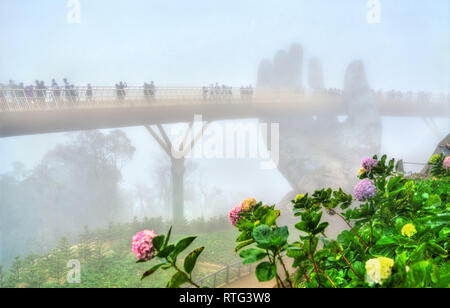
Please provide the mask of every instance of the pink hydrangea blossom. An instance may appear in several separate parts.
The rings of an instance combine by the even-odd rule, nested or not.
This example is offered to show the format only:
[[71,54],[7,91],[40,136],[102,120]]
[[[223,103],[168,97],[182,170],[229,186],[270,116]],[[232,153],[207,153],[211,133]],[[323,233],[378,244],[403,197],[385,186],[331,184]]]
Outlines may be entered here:
[[369,157],[365,157],[362,162],[362,167],[366,170],[364,171],[369,172],[373,167],[377,166],[378,162],[377,160]]
[[448,170],[450,169],[450,156],[448,156],[444,159],[443,163],[443,167]]
[[152,239],[158,236],[154,230],[145,230],[140,232],[139,232],[133,237],[132,248],[133,252],[139,260],[144,260],[148,261],[152,258],[155,252],[152,242]]
[[354,198],[359,201],[364,201],[371,198],[375,195],[376,191],[376,188],[372,180],[366,178],[362,180],[355,186],[354,191]]
[[242,209],[241,205],[236,205],[238,206],[234,206],[230,211],[228,215],[230,223],[234,226],[236,226],[237,221],[240,219],[239,213],[243,210]]

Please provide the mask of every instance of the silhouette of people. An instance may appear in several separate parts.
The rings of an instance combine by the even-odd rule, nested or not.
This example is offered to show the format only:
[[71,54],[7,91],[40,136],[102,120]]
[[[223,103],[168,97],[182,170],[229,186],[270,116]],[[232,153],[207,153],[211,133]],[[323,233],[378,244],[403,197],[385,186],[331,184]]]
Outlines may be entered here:
[[71,86],[66,78],[63,79],[64,85],[64,95],[66,99],[66,100],[69,105],[73,103],[72,97],[71,94]]
[[115,85],[116,89],[116,94],[117,98],[119,101],[123,101],[124,100],[126,95],[125,88],[127,88],[127,84],[121,81],[120,82],[120,83]]
[[53,99],[56,105],[60,100],[61,94],[60,86],[59,88],[59,86],[55,80],[56,79],[52,79],[52,84],[51,86]]
[[153,101],[155,98],[155,93],[156,91],[155,86],[153,81],[151,81],[149,89],[150,89],[150,97]]
[[73,84],[71,85],[70,86],[70,96],[72,100],[73,105],[78,103],[78,90]]
[[2,111],[6,111],[8,110],[6,102],[6,95],[5,86],[2,84],[0,84],[0,107]]
[[28,103],[29,104],[34,105],[34,89],[33,85],[28,85],[30,86],[25,87],[25,93],[26,99]]
[[92,84],[88,84],[87,86],[86,93],[86,102],[88,102],[88,103],[92,102],[93,92],[91,85]]
[[16,93],[16,97],[18,102],[21,106],[21,107],[25,107],[23,105],[25,101],[25,91],[23,82],[22,82],[18,85]]
[[208,88],[204,86],[205,87],[202,87],[203,100],[207,100],[208,96]]
[[144,98],[147,102],[150,98],[150,85],[145,82],[144,83],[144,87],[143,85],[144,91],[143,89],[144,93]]

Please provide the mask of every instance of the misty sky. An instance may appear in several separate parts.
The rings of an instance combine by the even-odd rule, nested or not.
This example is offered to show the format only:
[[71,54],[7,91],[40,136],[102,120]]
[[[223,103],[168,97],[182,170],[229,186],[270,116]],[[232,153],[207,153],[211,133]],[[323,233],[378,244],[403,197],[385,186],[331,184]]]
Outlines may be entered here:
[[[77,84],[111,85],[121,80],[137,85],[154,80],[157,86],[200,86],[216,82],[237,86],[244,84],[255,84],[257,68],[263,58],[272,58],[277,50],[287,48],[293,43],[300,43],[304,49],[304,64],[312,56],[319,57],[323,65],[326,86],[342,88],[344,72],[348,64],[355,59],[363,59],[371,87],[378,89],[421,90],[449,93],[450,21],[448,0],[419,1],[403,0],[381,0],[381,24],[369,24],[366,19],[367,9],[365,0],[317,0],[311,1],[289,0],[279,1],[257,0],[253,1],[233,0],[222,1],[148,0],[119,1],[115,0],[81,0],[81,24],[68,24],[66,0],[0,0],[0,35],[2,39],[0,54],[0,82],[7,83],[9,79],[31,83],[36,79],[45,80],[48,85],[53,77],[61,82],[65,76]],[[289,185],[277,170],[261,171],[258,167],[258,161],[213,160],[200,163],[206,175],[211,182],[228,190],[248,192],[257,191],[268,202],[275,202],[289,191]],[[382,152],[411,161],[424,161],[440,139],[450,131],[449,120],[438,120],[439,133],[434,135],[420,119],[386,119],[384,123]],[[67,139],[63,133],[0,139],[0,173],[9,171],[12,162],[18,160],[24,162],[26,167],[32,168],[48,150]],[[137,182],[149,182],[152,166],[160,153],[158,146],[142,127],[124,129],[137,148],[135,159],[124,169],[124,186],[131,187]],[[235,175],[235,170],[249,170],[243,174]]]
[[121,79],[140,86],[144,81],[154,80],[159,85],[199,86],[216,81],[232,85],[255,83],[257,65],[262,58],[271,58],[278,49],[286,48],[293,42],[303,44],[306,60],[313,55],[322,59],[325,72],[325,84],[330,87],[341,87],[346,64],[359,57],[366,65],[370,83],[374,88],[449,92],[449,53],[450,21],[449,0],[418,1],[404,0],[381,0],[381,24],[371,24],[366,21],[367,10],[365,0],[318,0],[310,1],[288,0],[215,1],[151,0],[118,1],[104,0],[81,0],[81,24],[68,24],[66,0],[1,0],[0,5],[0,33],[2,40],[0,59],[0,83],[12,79],[29,83],[39,78],[48,82],[53,78],[61,79],[67,77],[75,83],[113,84]]

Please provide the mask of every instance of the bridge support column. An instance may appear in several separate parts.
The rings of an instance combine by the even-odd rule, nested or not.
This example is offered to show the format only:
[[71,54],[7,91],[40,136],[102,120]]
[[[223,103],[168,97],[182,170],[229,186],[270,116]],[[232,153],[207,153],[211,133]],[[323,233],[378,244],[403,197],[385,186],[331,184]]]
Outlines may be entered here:
[[[192,122],[191,122],[185,134],[183,141],[179,146],[177,150],[174,147],[163,127],[159,123],[157,126],[160,133],[161,137],[148,125],[145,127],[170,158],[171,164],[171,168],[172,200],[172,212],[173,224],[178,225],[183,224],[185,219],[184,212],[184,186],[185,164],[185,158],[190,152],[201,138],[204,132],[210,123],[208,122],[202,127],[201,131],[197,134],[195,138],[190,141],[190,145],[187,147],[189,136],[192,129]],[[173,152],[177,151],[182,153],[181,157],[174,157]]]
[[171,164],[172,186],[173,193],[172,200],[172,213],[174,224],[179,225],[177,224],[183,223],[184,219],[184,185],[185,163],[185,158],[183,157],[178,159],[171,157]]

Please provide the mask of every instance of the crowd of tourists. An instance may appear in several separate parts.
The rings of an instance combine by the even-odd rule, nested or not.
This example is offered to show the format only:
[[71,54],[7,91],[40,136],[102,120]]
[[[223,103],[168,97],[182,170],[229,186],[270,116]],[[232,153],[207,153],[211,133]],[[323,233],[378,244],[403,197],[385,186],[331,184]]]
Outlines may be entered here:
[[[153,81],[149,83],[145,82],[142,88],[136,88],[128,89],[127,83],[123,81],[115,84],[115,87],[99,87],[94,90],[90,84],[82,87],[78,87],[69,82],[67,78],[63,78],[61,86],[54,78],[51,82],[51,86],[46,86],[44,81],[35,80],[34,84],[26,85],[22,82],[16,83],[11,79],[8,84],[0,84],[0,110],[18,110],[23,109],[24,104],[26,107],[59,106],[74,106],[82,104],[95,104],[97,99],[108,96],[120,103],[126,100],[127,95],[131,95],[133,98],[140,97],[150,102],[156,99],[156,94],[157,90]],[[240,98],[240,100],[250,102],[254,95],[254,90],[252,85],[242,86],[234,92],[232,87],[224,84],[220,85],[217,82],[201,88],[201,93],[203,100],[211,100],[230,101],[234,98]],[[377,99],[384,99],[404,101],[413,101],[421,103],[426,103],[432,101],[432,93],[423,91],[415,93],[411,92],[371,90],[372,95]],[[315,93],[320,94],[341,96],[345,92],[336,88],[325,88],[321,89],[309,90]],[[449,97],[441,93],[438,98],[440,100],[448,101]],[[301,93],[305,93],[305,89],[297,89],[296,92]]]

